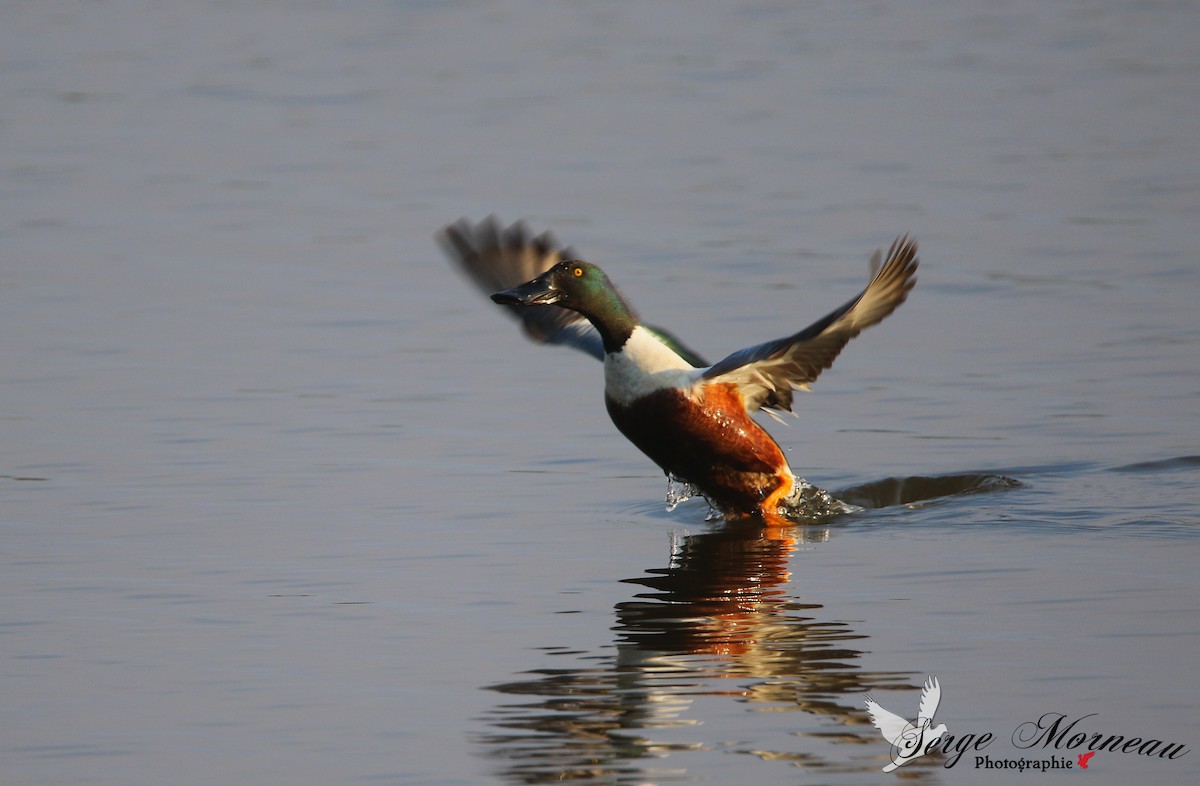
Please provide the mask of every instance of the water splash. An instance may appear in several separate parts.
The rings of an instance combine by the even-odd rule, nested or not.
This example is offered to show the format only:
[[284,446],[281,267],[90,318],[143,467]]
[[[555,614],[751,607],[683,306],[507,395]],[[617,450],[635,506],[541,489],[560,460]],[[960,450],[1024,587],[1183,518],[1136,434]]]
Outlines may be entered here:
[[691,484],[673,475],[668,474],[668,486],[666,496],[666,510],[669,512],[673,511],[678,505],[700,494],[699,490]]
[[[797,476],[796,487],[791,495],[780,503],[779,510],[781,515],[798,523],[811,523],[850,513],[862,512],[863,508],[840,500],[827,491]],[[703,497],[703,493],[694,485],[673,475],[668,475],[668,484],[665,501],[667,513],[673,511],[681,504],[695,497]],[[706,521],[716,521],[726,519],[729,515],[706,499],[709,505]]]
[[822,521],[836,516],[861,512],[863,508],[846,502],[834,496],[829,492],[808,482],[797,476],[795,491],[780,504],[780,513],[788,518],[802,522]]

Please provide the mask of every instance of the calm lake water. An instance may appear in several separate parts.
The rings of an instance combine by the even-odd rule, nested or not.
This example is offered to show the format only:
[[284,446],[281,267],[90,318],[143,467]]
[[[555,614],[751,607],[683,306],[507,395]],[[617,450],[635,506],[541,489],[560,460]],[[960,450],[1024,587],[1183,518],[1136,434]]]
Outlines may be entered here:
[[[1200,261],[1200,6],[1191,2],[724,3],[66,2],[0,6],[0,742],[0,773],[5,784],[270,784],[705,783],[810,784],[1055,782],[1055,777],[986,767],[1023,758],[1078,763],[1077,732],[1124,738],[1090,758],[1089,783],[1193,784],[1200,758],[1196,653],[1200,648]],[[606,268],[643,313],[710,357],[798,330],[859,290],[871,252],[907,230],[921,240],[921,279],[907,305],[853,342],[775,433],[799,474],[833,491],[945,475],[1008,476],[1019,486],[882,507],[782,534],[709,522],[698,499],[666,511],[663,476],[611,427],[601,401],[601,366],[581,354],[532,345],[445,262],[431,236],[447,221],[493,213],[551,231]],[[891,749],[864,712],[864,693],[911,720],[929,674],[943,689],[936,716],[957,744],[991,741],[959,758],[924,756],[885,776]],[[1174,746],[1175,759],[1119,749],[1132,738]],[[1028,734],[1060,717],[1058,747]]]

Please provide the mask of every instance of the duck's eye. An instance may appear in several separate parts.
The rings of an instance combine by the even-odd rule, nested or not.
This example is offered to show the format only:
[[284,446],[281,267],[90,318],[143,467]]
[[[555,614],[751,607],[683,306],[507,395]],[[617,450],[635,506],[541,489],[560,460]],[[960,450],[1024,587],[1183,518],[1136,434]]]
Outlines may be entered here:
[[584,271],[582,267],[577,266],[574,267],[572,272],[574,277],[581,277],[584,275]]

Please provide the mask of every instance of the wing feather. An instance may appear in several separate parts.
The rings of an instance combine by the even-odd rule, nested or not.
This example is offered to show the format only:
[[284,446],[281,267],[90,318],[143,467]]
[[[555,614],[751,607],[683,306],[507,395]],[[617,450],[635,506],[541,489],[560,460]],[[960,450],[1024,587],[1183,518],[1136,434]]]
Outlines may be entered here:
[[741,350],[730,355],[704,371],[702,379],[734,383],[739,387],[750,411],[759,409],[791,411],[793,389],[806,389],[825,369],[829,368],[848,341],[865,329],[881,321],[903,303],[916,282],[915,274],[918,264],[917,243],[906,235],[894,241],[885,262],[862,293],[842,306],[796,334]]
[[[495,216],[490,216],[474,226],[465,218],[446,226],[435,237],[446,254],[486,295],[531,281],[559,262],[576,256],[573,249],[560,247],[553,235],[547,232],[535,237],[521,220],[502,230]],[[526,335],[535,342],[568,345],[603,360],[604,352],[599,333],[582,315],[556,305],[542,305],[529,307],[505,306],[506,310],[520,322]]]
[[[580,258],[572,247],[561,247],[550,231],[534,236],[525,222],[518,221],[503,229],[494,215],[476,224],[463,218],[439,231],[435,237],[445,253],[486,295],[531,281],[561,261]],[[520,322],[526,335],[535,342],[570,346],[602,360],[605,353],[599,333],[585,317],[574,311],[553,304],[532,306],[505,306],[506,310]],[[664,329],[650,325],[644,325],[696,368],[707,367],[709,363]]]

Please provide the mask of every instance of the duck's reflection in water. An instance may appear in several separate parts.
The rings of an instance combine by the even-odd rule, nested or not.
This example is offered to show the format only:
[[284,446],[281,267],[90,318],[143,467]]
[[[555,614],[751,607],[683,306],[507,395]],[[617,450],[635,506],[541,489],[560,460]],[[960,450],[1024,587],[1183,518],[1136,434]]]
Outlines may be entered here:
[[[578,657],[578,667],[534,670],[529,679],[492,686],[492,690],[514,697],[497,707],[486,720],[493,730],[481,738],[488,754],[498,760],[500,776],[515,783],[638,783],[706,779],[704,771],[690,771],[686,751],[720,749],[787,761],[831,783],[876,778],[889,750],[863,710],[863,693],[919,688],[925,674],[865,671],[857,665],[865,637],[845,622],[821,617],[821,604],[791,595],[789,563],[798,546],[827,539],[830,530],[819,525],[772,527],[749,521],[728,521],[722,527],[677,539],[669,566],[626,581],[642,589],[616,607],[616,655],[560,652]],[[860,508],[925,505],[953,496],[1014,488],[1021,484],[1001,474],[960,474],[929,477],[888,478],[841,491],[836,497]],[[789,730],[782,745],[756,739],[750,723],[705,732],[691,730],[705,720],[710,730],[730,713],[696,706],[707,697],[739,701],[758,709],[793,712],[779,716],[778,726]],[[930,781],[936,778],[937,759],[925,756],[897,773],[907,780]],[[745,745],[728,747],[718,739],[751,738]],[[758,781],[747,773],[738,780]]]
[[[923,675],[863,671],[857,664],[863,639],[847,623],[821,618],[821,605],[789,597],[789,559],[801,542],[826,539],[828,530],[813,528],[770,529],[759,526],[729,524],[717,530],[679,538],[670,566],[627,581],[644,589],[616,607],[616,656],[579,654],[579,667],[536,670],[529,679],[491,687],[515,699],[496,708],[486,720],[495,729],[482,739],[489,755],[501,761],[499,775],[513,782],[637,783],[702,778],[703,772],[689,772],[686,750],[705,750],[747,730],[712,728],[718,722],[708,717],[707,739],[689,730],[702,720],[689,714],[700,697],[719,696],[761,705],[759,709],[796,710],[809,715],[777,716],[791,750],[768,751],[751,741],[744,752],[766,759],[784,759],[827,775],[878,772],[888,749],[862,709],[863,693],[915,687]],[[846,745],[868,743],[873,747],[852,753]]]

